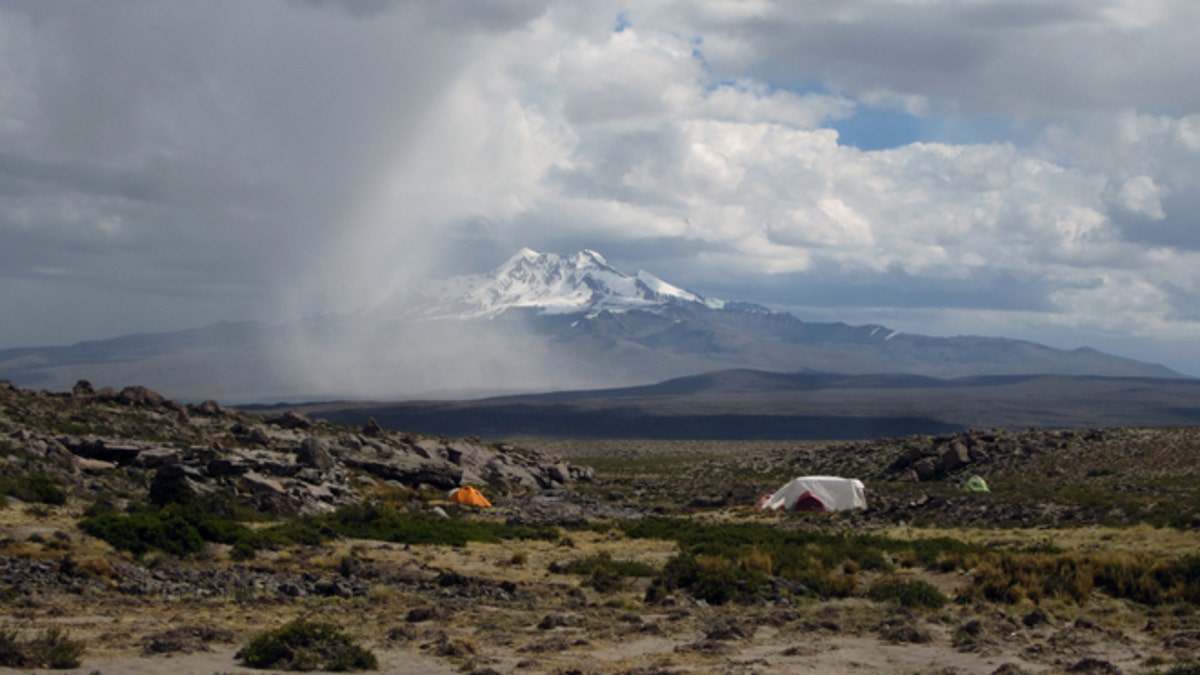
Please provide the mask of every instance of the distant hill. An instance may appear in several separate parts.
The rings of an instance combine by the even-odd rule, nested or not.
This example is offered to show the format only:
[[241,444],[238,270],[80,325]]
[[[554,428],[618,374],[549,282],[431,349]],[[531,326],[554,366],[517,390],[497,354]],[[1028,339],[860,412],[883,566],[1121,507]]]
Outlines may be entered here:
[[385,427],[446,436],[473,435],[492,437],[699,439],[860,439],[998,428],[1168,427],[1200,425],[1200,380],[1172,378],[1118,378],[1060,375],[1008,375],[942,379],[911,375],[785,374],[745,370],[732,370],[670,380],[655,385],[601,390],[563,392],[451,402],[437,401],[394,403],[327,403],[298,406],[306,413],[346,425],[362,424],[369,416]]
[[70,345],[0,350],[0,377],[22,386],[66,391],[80,378],[102,385],[144,384],[181,400],[219,399],[236,403],[351,398],[415,398],[434,392],[523,392],[614,387],[649,383],[718,370],[747,369],[785,373],[885,374],[953,378],[989,375],[1057,375],[1148,378],[1184,378],[1170,369],[1085,348],[1068,350],[999,337],[933,337],[899,332],[880,325],[808,322],[755,304],[706,298],[642,271],[629,275],[614,268],[595,250],[562,256],[524,249],[490,273],[421,282],[372,307],[272,324],[257,322],[220,323],[186,331],[140,334]]

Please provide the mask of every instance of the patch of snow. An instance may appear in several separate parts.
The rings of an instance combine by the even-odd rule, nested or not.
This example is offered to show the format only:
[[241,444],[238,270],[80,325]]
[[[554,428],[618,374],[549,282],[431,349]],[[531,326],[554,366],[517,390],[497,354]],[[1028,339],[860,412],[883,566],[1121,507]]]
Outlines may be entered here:
[[417,292],[409,294],[420,308],[415,313],[420,318],[492,318],[509,309],[528,308],[547,315],[580,314],[592,316],[602,311],[620,313],[636,309],[655,309],[674,303],[699,303],[712,309],[723,309],[727,303],[720,300],[710,300],[671,284],[643,270],[630,277],[610,266],[602,254],[589,248],[567,257],[524,248],[489,273],[463,276],[425,283]]

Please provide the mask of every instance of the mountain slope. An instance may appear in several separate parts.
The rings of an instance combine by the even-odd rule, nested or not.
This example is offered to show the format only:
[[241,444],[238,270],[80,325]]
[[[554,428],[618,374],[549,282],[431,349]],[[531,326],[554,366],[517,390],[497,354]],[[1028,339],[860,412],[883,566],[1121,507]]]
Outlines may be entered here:
[[491,437],[701,439],[859,439],[956,432],[968,429],[1193,426],[1200,424],[1200,379],[1116,378],[1057,375],[990,376],[944,379],[913,375],[787,374],[733,369],[676,379],[645,386],[501,397],[471,401],[386,403],[332,403],[300,407],[309,414],[343,424],[357,424],[371,416],[386,427],[451,436],[469,432]]
[[993,337],[932,337],[897,332],[882,326],[808,322],[755,304],[706,298],[643,271],[630,275],[613,268],[598,252],[587,250],[566,257],[524,249],[489,273],[425,282],[365,311],[317,316],[273,325],[255,322],[225,323],[174,333],[134,335],[67,346],[0,350],[0,377],[26,387],[67,390],[81,377],[101,386],[141,383],[183,400],[220,399],[238,403],[339,398],[411,398],[441,392],[440,397],[625,386],[732,368],[785,372],[882,373],[951,378],[984,375],[1052,374],[1115,377],[1183,377],[1167,368],[1085,349],[1066,351],[1030,342]]

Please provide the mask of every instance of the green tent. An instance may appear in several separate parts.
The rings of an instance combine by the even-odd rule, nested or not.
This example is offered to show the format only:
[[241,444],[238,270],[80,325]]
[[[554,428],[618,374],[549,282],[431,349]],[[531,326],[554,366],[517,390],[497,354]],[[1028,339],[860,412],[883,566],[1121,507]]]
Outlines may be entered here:
[[963,486],[963,490],[969,492],[988,492],[990,491],[987,484],[983,478],[977,475],[973,475]]

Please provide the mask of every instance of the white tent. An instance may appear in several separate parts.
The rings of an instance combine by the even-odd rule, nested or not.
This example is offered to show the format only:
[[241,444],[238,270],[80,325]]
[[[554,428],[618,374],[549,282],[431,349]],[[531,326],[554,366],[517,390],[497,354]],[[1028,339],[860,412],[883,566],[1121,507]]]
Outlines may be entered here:
[[806,476],[796,478],[783,486],[761,503],[762,508],[770,509],[839,511],[866,507],[865,487],[860,480],[828,476]]

